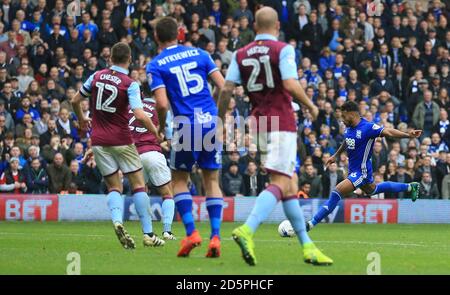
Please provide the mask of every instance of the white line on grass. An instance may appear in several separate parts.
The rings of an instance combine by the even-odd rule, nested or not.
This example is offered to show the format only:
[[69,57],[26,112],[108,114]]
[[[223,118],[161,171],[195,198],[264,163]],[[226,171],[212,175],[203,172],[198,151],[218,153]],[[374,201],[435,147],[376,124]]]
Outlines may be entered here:
[[[398,241],[377,242],[350,240],[337,241],[335,240],[315,240],[316,243],[335,244],[349,244],[372,245],[400,246],[407,247],[425,247],[430,246],[430,244],[422,243],[421,244],[415,243],[406,243]],[[33,236],[37,235],[41,236],[80,237],[95,237],[97,238],[110,237],[110,235],[92,234],[65,233],[47,233],[37,232],[33,233],[15,232],[0,232],[0,236],[16,235],[23,236]],[[292,238],[282,238],[278,239],[255,239],[255,242],[270,243],[284,243],[288,241],[295,240]],[[233,238],[221,238],[224,240],[231,241]]]

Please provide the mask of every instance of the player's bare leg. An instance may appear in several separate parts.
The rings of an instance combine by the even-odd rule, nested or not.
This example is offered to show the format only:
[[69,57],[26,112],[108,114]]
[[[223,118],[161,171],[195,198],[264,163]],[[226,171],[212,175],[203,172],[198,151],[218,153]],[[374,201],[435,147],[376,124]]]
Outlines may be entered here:
[[192,197],[189,192],[188,186],[187,185],[189,177],[189,173],[184,171],[178,171],[172,170],[172,182],[174,194],[174,199],[176,207],[180,216],[185,227],[186,232],[186,236],[181,242],[181,246],[178,252],[177,257],[188,257],[191,251],[196,247],[200,246],[202,241],[199,232],[195,229],[195,225],[194,220],[192,213]]
[[118,171],[113,174],[104,177],[108,190],[107,200],[111,213],[114,229],[117,236],[122,246],[126,249],[135,249],[135,243],[124,227],[123,222],[123,204],[124,204],[122,196],[121,196],[123,189],[122,183]]
[[331,265],[333,262],[333,260],[326,256],[318,249],[310,238],[308,234],[306,229],[304,216],[303,211],[300,205],[297,197],[298,187],[298,176],[295,172],[291,178],[289,186],[289,190],[285,197],[282,199],[283,203],[283,207],[286,215],[295,231],[299,241],[303,248],[304,261],[311,264],[316,265]]
[[220,229],[222,218],[223,199],[222,192],[219,185],[219,174],[218,170],[211,170],[203,169],[203,185],[205,189],[206,195],[206,207],[208,211],[210,221],[211,229],[210,241],[207,252],[206,257],[211,258],[215,258],[220,257],[220,245]]
[[173,198],[173,194],[171,186],[171,182],[160,187],[158,187],[158,191],[163,198],[162,207],[162,213],[163,231],[162,236],[164,240],[176,240],[176,238],[172,232],[172,224],[174,216],[175,211],[175,207]]
[[242,256],[246,263],[252,266],[256,265],[257,262],[254,247],[253,236],[260,224],[267,219],[276,206],[277,204],[288,191],[290,182],[290,178],[283,175],[270,173],[270,185],[265,190],[260,193],[252,210],[244,225],[241,226],[233,230],[232,235],[233,239],[237,243],[241,250]]
[[346,180],[341,181],[331,193],[329,198],[323,205],[320,209],[318,213],[309,221],[306,226],[308,231],[309,231],[315,226],[319,223],[334,210],[341,199],[355,190],[353,183],[348,179],[344,179]]
[[151,216],[148,209],[150,206],[150,201],[147,193],[143,174],[142,170],[138,171],[129,173],[128,176],[132,190],[133,194],[133,199],[135,206],[136,211],[139,217],[141,223],[143,234],[143,242],[144,246],[149,247],[156,247],[163,246],[166,242],[153,233],[152,222]]

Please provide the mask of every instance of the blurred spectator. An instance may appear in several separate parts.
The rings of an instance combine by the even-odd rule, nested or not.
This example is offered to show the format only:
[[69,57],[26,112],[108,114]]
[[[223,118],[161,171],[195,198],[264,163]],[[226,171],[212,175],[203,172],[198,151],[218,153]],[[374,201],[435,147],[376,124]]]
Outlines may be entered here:
[[45,167],[43,167],[39,158],[33,158],[30,163],[30,167],[27,170],[27,176],[26,176],[28,191],[26,192],[33,194],[44,194],[48,192],[49,180]]
[[5,170],[2,174],[0,178],[0,190],[4,192],[18,194],[25,193],[27,192],[26,177],[21,169],[19,169],[19,159],[15,157],[12,157],[9,162],[9,168]]
[[421,198],[426,199],[436,199],[440,198],[440,196],[437,185],[429,172],[423,172],[422,175],[420,184],[421,186]]
[[70,170],[65,163],[63,155],[61,153],[57,152],[54,156],[51,164],[47,166],[47,173],[49,177],[49,192],[53,194],[57,194],[64,190],[68,190],[72,179],[71,171]]
[[300,184],[305,181],[309,183],[310,183],[311,186],[309,196],[312,197],[316,198],[322,196],[322,186],[321,177],[317,175],[313,165],[311,164],[306,164],[304,170],[304,171],[299,177],[299,184]]
[[258,170],[256,162],[251,159],[248,163],[247,171],[243,178],[243,184],[244,188],[243,192],[244,196],[258,196],[261,191],[264,190],[268,181],[267,175],[262,175]]
[[439,106],[436,102],[432,101],[432,92],[429,90],[425,90],[423,98],[423,102],[418,104],[415,108],[412,120],[416,128],[423,129],[422,137],[430,137],[433,130],[433,127],[437,124],[439,120],[440,112]]
[[228,168],[228,171],[223,174],[222,179],[222,188],[225,196],[238,196],[243,194],[244,192],[244,184],[243,177],[239,172],[239,167],[237,162],[231,162]]
[[298,198],[303,199],[307,199],[309,198],[310,188],[311,190],[311,185],[308,181],[304,180],[305,181],[300,182],[299,191],[297,194]]
[[342,171],[337,169],[339,168],[338,167],[336,163],[332,163],[334,164],[329,165],[328,169],[325,171],[321,178],[322,190],[322,196],[325,198],[330,195],[331,191],[335,189],[336,185],[345,179]]
[[[406,167],[404,163],[401,163],[397,166],[396,173],[387,180],[395,182],[408,183],[409,183],[413,181],[411,177],[411,176],[406,173]],[[408,193],[402,192],[398,192],[400,193],[392,194],[386,194],[386,198],[398,198],[402,199],[406,197]]]

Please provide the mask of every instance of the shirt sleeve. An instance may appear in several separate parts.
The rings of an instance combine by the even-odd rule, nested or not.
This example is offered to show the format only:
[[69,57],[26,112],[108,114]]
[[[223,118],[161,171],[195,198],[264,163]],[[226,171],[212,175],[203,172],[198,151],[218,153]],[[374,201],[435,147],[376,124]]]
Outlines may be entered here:
[[80,94],[85,97],[90,97],[92,89],[92,83],[95,73],[94,73],[87,79],[80,89]]
[[143,108],[143,106],[141,98],[140,88],[137,82],[132,82],[127,91],[129,99],[129,103],[132,110],[140,108]]
[[231,62],[228,68],[225,80],[228,81],[230,81],[236,84],[241,84],[241,77],[238,64],[237,61],[236,52],[234,52],[231,59]]
[[206,69],[209,75],[214,72],[219,70],[213,60],[210,54],[206,52],[203,52],[205,63]]
[[382,132],[384,129],[385,128],[375,123],[371,122],[369,122],[368,135],[369,138],[375,138],[380,137]]
[[286,45],[280,52],[280,55],[279,60],[280,58],[279,67],[281,73],[282,79],[283,80],[287,80],[293,78],[298,80],[297,65],[295,61],[295,52],[294,48],[290,45]]
[[153,91],[159,88],[166,87],[160,73],[152,63],[150,63],[147,65],[147,69],[146,71],[149,85],[151,90]]

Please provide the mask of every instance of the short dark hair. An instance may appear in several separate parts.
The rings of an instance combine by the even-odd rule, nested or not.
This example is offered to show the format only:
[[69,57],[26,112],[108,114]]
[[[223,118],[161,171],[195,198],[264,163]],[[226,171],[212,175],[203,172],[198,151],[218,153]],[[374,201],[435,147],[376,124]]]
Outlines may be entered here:
[[157,22],[156,27],[156,34],[160,42],[164,43],[166,42],[170,42],[176,40],[178,35],[178,25],[175,19],[171,17],[163,17]]
[[127,43],[122,42],[121,42],[114,44],[111,50],[111,59],[113,63],[118,64],[122,64],[128,62],[131,55],[131,49]]
[[359,110],[358,108],[358,104],[353,101],[346,101],[342,106],[341,110],[345,112],[358,112]]

